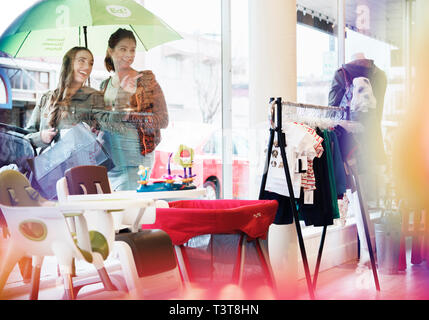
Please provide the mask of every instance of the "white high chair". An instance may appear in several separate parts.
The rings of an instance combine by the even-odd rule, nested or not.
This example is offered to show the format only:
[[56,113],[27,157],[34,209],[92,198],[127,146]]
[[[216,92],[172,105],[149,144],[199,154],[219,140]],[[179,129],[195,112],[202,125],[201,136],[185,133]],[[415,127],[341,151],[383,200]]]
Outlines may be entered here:
[[[117,234],[114,243],[113,256],[119,259],[123,275],[129,292],[145,296],[150,296],[167,292],[182,291],[182,283],[178,267],[174,255],[174,250],[170,239],[162,235],[162,231],[149,233],[138,232],[142,223],[150,224],[155,222],[156,212],[156,207],[168,207],[168,202],[160,200],[146,200],[145,205],[134,208],[113,212],[115,216],[115,230]],[[110,193],[111,188],[107,176],[107,170],[101,166],[79,166],[67,170],[64,177],[57,182],[57,194],[60,202],[67,201],[69,195],[86,194],[97,194]],[[164,263],[159,272],[148,266],[154,261],[144,261],[145,267],[142,267],[141,261],[135,261],[136,256],[141,256],[141,252],[159,257],[160,252],[165,254],[169,247],[173,256],[166,259],[168,263]],[[88,212],[84,214],[90,230],[97,230],[97,220],[93,219],[94,215]],[[128,228],[132,232],[118,233],[123,228]],[[144,243],[144,248],[138,247],[137,243]],[[98,201],[92,200],[98,202],[103,201],[102,197]]]
[[33,263],[32,288],[31,299],[37,299],[38,295],[41,265],[45,256],[56,256],[64,282],[64,291],[66,299],[74,299],[75,295],[71,276],[72,272],[72,262],[73,258],[85,260],[92,263],[91,240],[83,214],[83,208],[73,210],[68,212],[69,216],[74,218],[76,225],[76,233],[71,233],[68,227],[62,211],[55,202],[47,201],[41,197],[37,191],[32,188],[27,178],[20,172],[13,170],[7,170],[0,173],[0,207],[7,223],[10,234],[7,248],[0,262],[0,295],[10,274],[17,262],[24,256],[33,256]]

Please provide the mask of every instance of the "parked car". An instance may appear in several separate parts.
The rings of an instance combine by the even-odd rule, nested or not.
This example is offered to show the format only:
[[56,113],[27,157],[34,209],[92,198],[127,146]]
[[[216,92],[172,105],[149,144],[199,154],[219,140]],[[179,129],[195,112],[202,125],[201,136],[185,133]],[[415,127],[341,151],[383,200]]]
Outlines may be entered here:
[[[221,197],[222,192],[222,130],[208,126],[196,127],[189,128],[185,126],[173,125],[167,129],[162,131],[162,140],[156,149],[155,156],[155,162],[152,171],[151,178],[157,179],[162,177],[167,174],[168,160],[170,153],[175,153],[178,149],[180,144],[183,144],[194,149],[194,161],[192,173],[196,175],[194,183],[197,187],[205,187],[207,190],[207,199],[217,199]],[[232,134],[233,142],[233,186],[232,190],[234,199],[242,198],[246,198],[248,194],[248,171],[249,167],[248,152],[248,143],[244,134],[234,129]],[[172,160],[170,166],[173,175],[183,175],[183,168]]]

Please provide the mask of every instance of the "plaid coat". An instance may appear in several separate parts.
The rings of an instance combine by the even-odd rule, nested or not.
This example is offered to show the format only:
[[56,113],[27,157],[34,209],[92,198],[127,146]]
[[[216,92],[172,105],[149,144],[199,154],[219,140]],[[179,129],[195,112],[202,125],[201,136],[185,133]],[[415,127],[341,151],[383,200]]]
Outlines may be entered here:
[[[140,150],[142,155],[148,154],[154,151],[156,146],[160,143],[161,139],[160,129],[165,128],[168,126],[169,119],[164,94],[152,71],[148,70],[138,72],[144,75],[137,80],[137,88],[135,94],[132,95],[127,103],[131,111],[128,117],[128,121],[133,123],[138,131],[139,135]],[[101,83],[101,90],[104,92],[110,79],[110,77]]]

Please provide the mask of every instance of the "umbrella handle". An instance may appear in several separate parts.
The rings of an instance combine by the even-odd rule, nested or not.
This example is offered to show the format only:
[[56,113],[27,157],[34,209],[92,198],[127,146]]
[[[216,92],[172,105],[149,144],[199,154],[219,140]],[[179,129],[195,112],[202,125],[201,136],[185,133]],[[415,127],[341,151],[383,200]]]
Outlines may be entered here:
[[87,43],[87,26],[83,26],[84,37],[85,43],[85,48],[88,48]]

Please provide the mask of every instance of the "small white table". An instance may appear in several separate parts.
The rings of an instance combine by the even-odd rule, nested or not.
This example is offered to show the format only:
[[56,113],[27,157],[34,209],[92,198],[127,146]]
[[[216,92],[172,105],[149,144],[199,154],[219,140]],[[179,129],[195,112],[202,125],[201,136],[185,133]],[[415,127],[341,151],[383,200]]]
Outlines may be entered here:
[[112,193],[100,194],[74,195],[67,195],[67,202],[80,201],[88,201],[113,200],[129,200],[133,200],[140,201],[144,199],[150,199],[154,200],[165,199],[193,199],[198,198],[206,194],[206,188],[195,188],[197,189],[186,190],[170,191],[148,192],[138,192],[134,190],[121,191],[117,191]]
[[[88,199],[86,198],[92,195],[81,195],[79,199],[69,199],[74,196],[68,196],[67,201],[59,202],[57,205],[61,211],[75,211],[96,210],[115,211],[127,209],[132,208],[143,208],[155,204],[153,199],[109,199],[105,197],[96,199]],[[106,194],[102,194],[101,196],[106,196]]]
[[134,209],[138,209],[138,213],[136,214],[136,218],[132,226],[133,230],[138,228],[139,222],[147,208],[153,206],[156,202],[152,199],[109,199],[103,198],[88,200],[85,198],[89,195],[82,195],[80,199],[76,199],[64,201],[57,203],[57,206],[61,211],[65,217],[73,217],[81,214],[87,211],[103,211],[106,213],[120,212],[120,222],[114,223],[113,221],[112,229],[116,224],[116,229],[125,228],[130,226],[122,224],[123,214],[123,210]]
[[[68,211],[69,213],[82,212],[82,209],[89,210],[119,211],[129,209],[134,209],[138,208],[143,209],[154,206],[156,201],[162,199],[176,200],[181,199],[194,199],[206,195],[206,188],[198,188],[197,189],[173,191],[149,192],[138,192],[134,190],[124,191],[117,191],[112,193],[98,194],[72,195],[66,195],[66,201],[63,201],[58,204],[66,216]],[[139,214],[137,214],[132,226],[125,225],[120,222],[116,223],[116,229],[121,228],[130,227],[134,230],[138,230],[140,222],[146,210],[140,210]],[[155,218],[155,210],[152,213],[147,215],[148,222]]]

